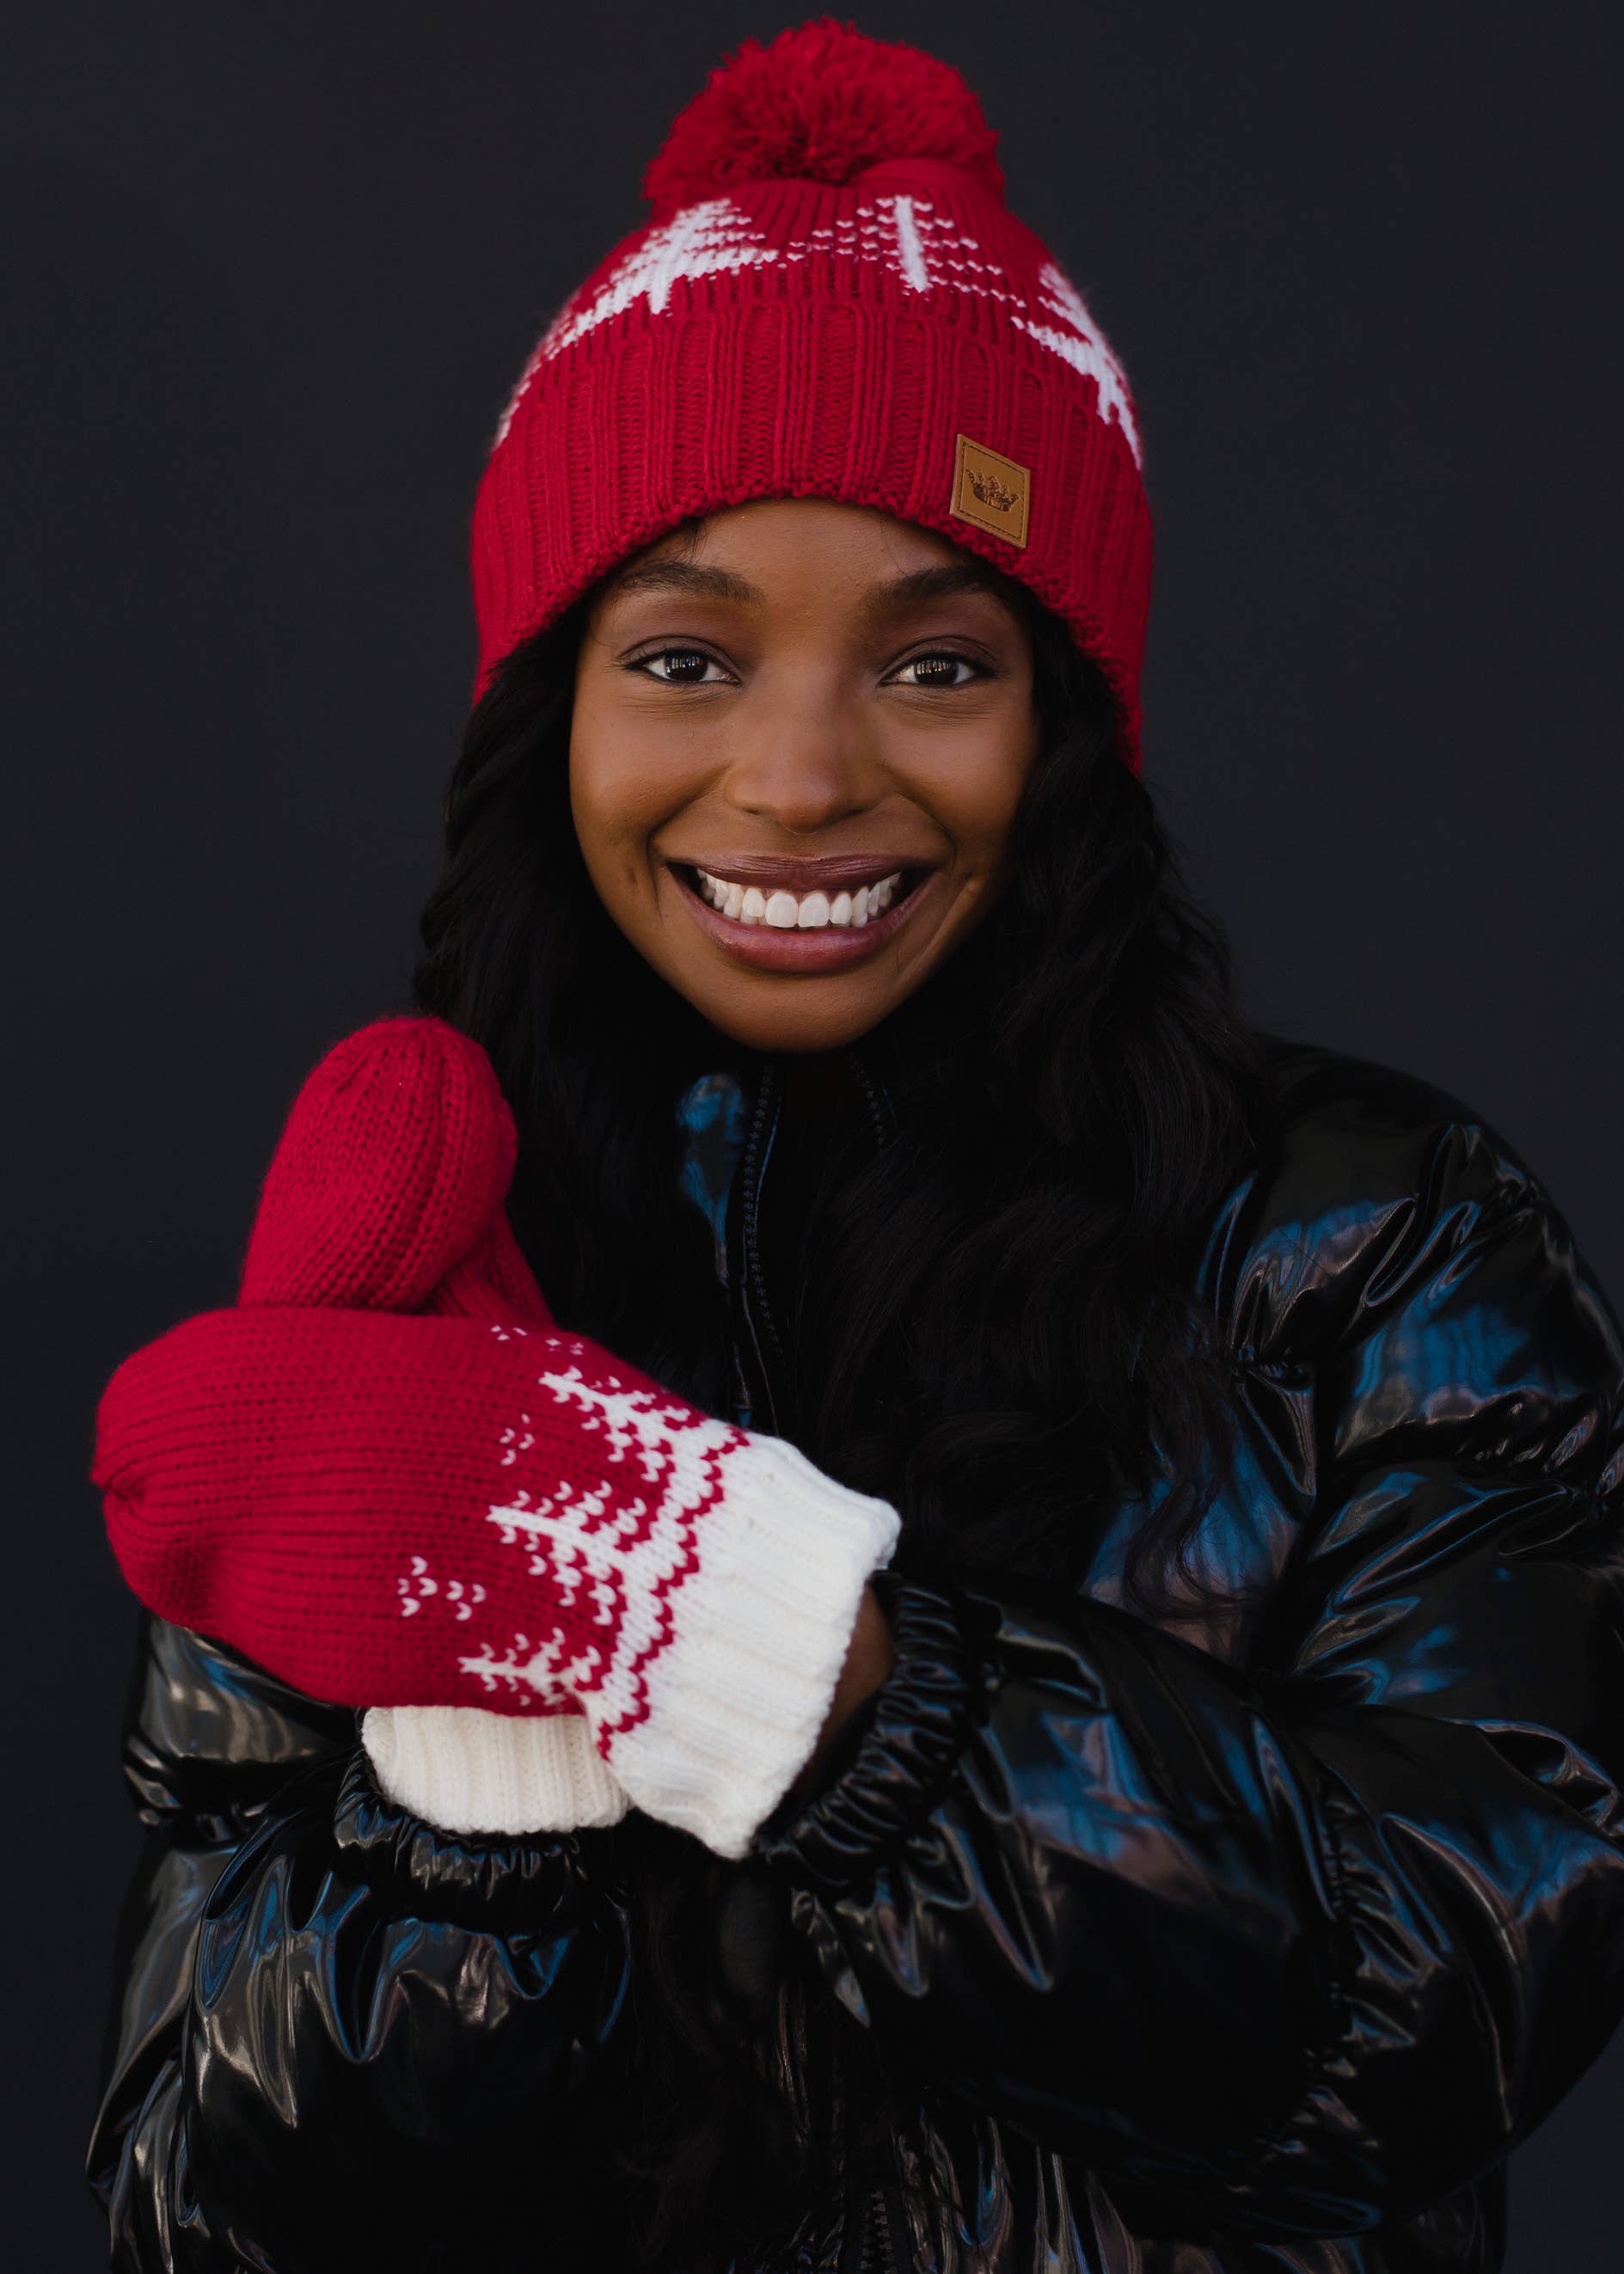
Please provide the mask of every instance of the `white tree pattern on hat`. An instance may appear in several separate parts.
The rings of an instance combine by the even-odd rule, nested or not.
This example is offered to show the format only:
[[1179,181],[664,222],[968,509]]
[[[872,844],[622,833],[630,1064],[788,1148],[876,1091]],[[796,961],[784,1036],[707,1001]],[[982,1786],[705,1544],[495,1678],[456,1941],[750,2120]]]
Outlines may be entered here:
[[492,447],[500,447],[538,370],[595,330],[643,300],[652,314],[665,312],[677,282],[695,282],[748,267],[830,258],[883,264],[913,293],[944,291],[998,303],[1012,325],[1095,382],[1100,418],[1120,427],[1138,464],[1142,456],[1124,370],[1073,283],[1052,260],[1040,271],[1041,306],[1035,312],[1004,270],[929,197],[898,193],[879,197],[777,246],[741,207],[724,196],[684,209],[643,236],[590,294],[578,293],[560,311],[530,358],[499,424]]

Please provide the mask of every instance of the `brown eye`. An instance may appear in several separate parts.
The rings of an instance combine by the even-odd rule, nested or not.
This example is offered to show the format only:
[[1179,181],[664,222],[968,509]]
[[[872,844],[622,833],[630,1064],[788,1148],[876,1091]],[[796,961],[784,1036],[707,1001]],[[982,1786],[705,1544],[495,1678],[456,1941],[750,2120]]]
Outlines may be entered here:
[[670,649],[636,658],[630,667],[665,683],[675,685],[692,685],[707,683],[707,674],[715,668],[718,678],[724,676],[713,658],[701,651]]
[[956,688],[967,684],[980,674],[966,657],[945,652],[936,652],[913,658],[902,668],[898,679],[901,684],[934,689]]

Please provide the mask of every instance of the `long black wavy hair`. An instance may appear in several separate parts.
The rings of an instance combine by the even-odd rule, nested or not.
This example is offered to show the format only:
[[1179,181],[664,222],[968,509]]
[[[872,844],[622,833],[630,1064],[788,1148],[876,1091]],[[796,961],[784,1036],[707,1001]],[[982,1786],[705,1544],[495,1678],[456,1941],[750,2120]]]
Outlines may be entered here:
[[[905,1520],[898,1564],[944,1581],[1055,1587],[1079,1575],[1106,1512],[1126,1495],[1146,1504],[1122,1583],[1126,1601],[1153,1615],[1183,1565],[1226,1438],[1226,1378],[1188,1289],[1211,1214],[1249,1155],[1267,1106],[1264,1053],[1234,1008],[1222,935],[1187,897],[1147,792],[1120,761],[1112,699],[1065,629],[1011,580],[1005,596],[1030,630],[1041,742],[1016,818],[1011,882],[994,911],[931,981],[853,1050],[890,1100],[894,1133],[825,1184],[796,1284],[772,1291],[792,1329],[793,1436],[826,1472],[893,1501]],[[584,604],[511,653],[474,709],[446,798],[446,866],[425,910],[414,998],[485,1046],[516,1114],[522,1145],[509,1214],[556,1314],[712,1412],[729,1410],[729,1352],[708,1226],[679,1186],[678,1098],[695,1077],[742,1055],[652,974],[602,909],[580,855],[568,800],[568,741]],[[703,2271],[784,2240],[849,2162],[883,2156],[891,2087],[880,2055],[796,1949],[780,1950],[752,1992],[736,1987],[745,1879],[687,1836],[635,1816],[607,1839],[620,1842],[642,2003],[614,2128],[623,2240],[605,2263]],[[716,1991],[718,1944],[733,1949],[733,1992]],[[787,1999],[802,2053],[797,2074],[784,2061]]]

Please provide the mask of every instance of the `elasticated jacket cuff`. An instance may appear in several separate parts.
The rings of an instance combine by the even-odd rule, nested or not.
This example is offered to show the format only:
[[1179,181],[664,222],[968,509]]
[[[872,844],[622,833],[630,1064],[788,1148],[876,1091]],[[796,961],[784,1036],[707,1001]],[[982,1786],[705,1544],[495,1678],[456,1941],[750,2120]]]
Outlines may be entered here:
[[926,1815],[951,1777],[970,1733],[983,1713],[988,1678],[959,1605],[948,1592],[883,1571],[872,1581],[891,1626],[897,1660],[891,1674],[864,1706],[853,1743],[839,1750],[831,1765],[835,1771],[815,1793],[766,1821],[753,1844],[754,1852],[802,1883],[837,1887],[863,1877],[887,1847],[904,1836]]

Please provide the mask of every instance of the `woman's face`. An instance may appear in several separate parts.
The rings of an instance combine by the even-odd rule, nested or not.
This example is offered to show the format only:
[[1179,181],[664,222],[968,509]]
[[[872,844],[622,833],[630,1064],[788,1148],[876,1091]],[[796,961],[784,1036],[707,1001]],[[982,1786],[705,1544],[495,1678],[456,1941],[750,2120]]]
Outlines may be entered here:
[[1037,745],[1029,637],[984,567],[946,540],[870,509],[818,501],[768,501],[723,511],[635,556],[613,577],[591,610],[577,666],[570,747],[571,809],[588,870],[607,913],[649,964],[716,1027],[752,1048],[786,1052],[829,1050],[858,1038],[919,988],[984,915],[1004,883],[1012,818]]

